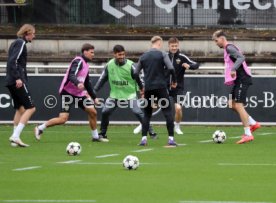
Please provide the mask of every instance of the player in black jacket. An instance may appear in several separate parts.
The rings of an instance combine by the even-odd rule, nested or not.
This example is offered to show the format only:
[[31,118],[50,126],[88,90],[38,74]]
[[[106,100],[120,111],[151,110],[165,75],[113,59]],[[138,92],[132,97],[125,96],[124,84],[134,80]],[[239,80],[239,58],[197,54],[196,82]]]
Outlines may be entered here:
[[27,52],[26,43],[31,42],[35,36],[35,29],[31,24],[26,24],[21,27],[17,33],[18,38],[11,44],[8,53],[8,58],[6,70],[6,85],[9,90],[14,103],[14,108],[16,111],[14,117],[14,130],[12,135],[9,139],[13,147],[14,146],[26,147],[30,146],[21,141],[20,136],[23,129],[35,111],[35,107],[27,84],[27,72],[26,68],[27,58]]
[[[175,104],[175,125],[174,129],[177,134],[183,134],[183,133],[180,128],[180,123],[182,119],[182,107],[183,103],[184,87],[184,75],[186,70],[191,69],[189,70],[194,70],[199,68],[199,64],[193,61],[179,51],[179,40],[175,37],[171,37],[168,42],[169,50],[169,57],[173,64],[175,70],[177,82],[177,87],[172,89],[169,85],[169,93],[170,97],[172,97]],[[170,80],[168,84],[172,83],[171,82]]]
[[169,100],[169,96],[167,88],[167,82],[166,73],[165,68],[166,66],[172,77],[172,88],[177,86],[175,75],[175,71],[173,66],[169,59],[168,54],[160,50],[164,44],[162,38],[158,36],[155,36],[151,39],[152,47],[150,50],[146,52],[140,57],[137,67],[134,72],[135,76],[138,77],[141,70],[145,71],[144,72],[144,81],[145,85],[144,92],[144,96],[146,104],[147,104],[144,109],[145,114],[142,125],[142,139],[139,145],[143,146],[147,145],[147,133],[149,129],[149,125],[152,114],[152,104],[155,102],[151,99],[157,98],[157,103],[159,104],[166,119],[167,130],[169,136],[168,145],[173,147],[178,146],[174,140],[174,126],[171,104]]

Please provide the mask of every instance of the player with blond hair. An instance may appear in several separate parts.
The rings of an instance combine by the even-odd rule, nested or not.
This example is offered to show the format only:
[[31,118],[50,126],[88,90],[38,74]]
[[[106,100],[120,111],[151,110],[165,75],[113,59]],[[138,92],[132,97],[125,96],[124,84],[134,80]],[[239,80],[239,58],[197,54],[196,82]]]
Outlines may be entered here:
[[14,130],[9,140],[14,146],[27,147],[30,145],[24,143],[20,138],[21,133],[36,109],[29,89],[26,65],[27,63],[27,49],[26,44],[32,42],[35,36],[35,29],[33,25],[28,24],[24,24],[17,32],[17,39],[10,45],[8,53],[8,57],[6,69],[6,85],[10,93],[13,100],[14,104],[15,113],[13,121],[14,126]]
[[175,72],[175,70],[171,62],[167,53],[161,50],[163,46],[163,39],[159,36],[154,36],[151,40],[151,49],[143,54],[140,58],[137,67],[134,72],[137,78],[142,70],[144,71],[144,79],[145,87],[142,93],[144,95],[145,101],[148,105],[145,106],[144,111],[145,115],[142,124],[142,138],[139,146],[147,146],[147,133],[149,129],[153,109],[151,105],[155,102],[151,99],[157,98],[157,103],[161,108],[164,116],[165,116],[168,134],[168,146],[173,147],[178,146],[174,139],[174,122],[171,105],[167,88],[167,72],[165,68],[166,66],[172,77],[172,81],[171,85],[174,89],[177,86]]

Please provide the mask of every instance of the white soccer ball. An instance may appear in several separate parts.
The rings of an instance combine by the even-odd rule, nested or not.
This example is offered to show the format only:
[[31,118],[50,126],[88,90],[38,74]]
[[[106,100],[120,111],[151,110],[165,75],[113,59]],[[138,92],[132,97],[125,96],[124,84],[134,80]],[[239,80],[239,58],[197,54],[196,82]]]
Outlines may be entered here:
[[81,152],[81,145],[77,142],[70,142],[66,148],[66,151],[68,155],[73,155],[71,156],[79,155]]
[[123,161],[123,167],[126,169],[130,170],[134,170],[138,168],[139,166],[139,159],[135,156],[129,155],[125,157]]
[[219,143],[220,145],[220,143],[224,143],[227,137],[226,138],[226,133],[224,131],[220,130],[217,130],[213,133],[212,138],[215,143]]

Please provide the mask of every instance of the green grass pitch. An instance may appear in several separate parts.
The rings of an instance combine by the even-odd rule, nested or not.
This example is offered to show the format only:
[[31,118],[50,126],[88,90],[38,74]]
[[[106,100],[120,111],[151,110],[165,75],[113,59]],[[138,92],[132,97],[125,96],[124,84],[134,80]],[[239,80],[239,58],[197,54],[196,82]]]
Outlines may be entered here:
[[[254,142],[241,145],[234,144],[242,133],[242,127],[181,126],[185,135],[175,135],[177,143],[184,144],[174,148],[164,148],[168,138],[164,126],[154,126],[159,136],[157,140],[149,139],[147,147],[136,146],[140,140],[140,135],[131,134],[135,126],[111,126],[108,131],[109,143],[91,143],[90,138],[90,131],[88,126],[73,126],[67,125],[50,128],[45,131],[40,142],[35,140],[33,134],[33,125],[26,126],[21,139],[32,146],[28,148],[15,148],[10,146],[8,140],[13,126],[0,125],[0,202],[86,202],[109,203],[181,203],[218,202],[276,202],[276,127],[263,127],[254,133],[255,138]],[[123,158],[129,154],[137,156],[140,161],[140,167],[134,171],[125,170],[122,165]],[[65,151],[66,145],[72,141],[80,142],[83,150],[79,156],[68,156]],[[210,141],[213,132],[218,129],[224,130],[228,136],[225,144],[215,144]],[[68,161],[74,161],[71,163],[63,163]]]

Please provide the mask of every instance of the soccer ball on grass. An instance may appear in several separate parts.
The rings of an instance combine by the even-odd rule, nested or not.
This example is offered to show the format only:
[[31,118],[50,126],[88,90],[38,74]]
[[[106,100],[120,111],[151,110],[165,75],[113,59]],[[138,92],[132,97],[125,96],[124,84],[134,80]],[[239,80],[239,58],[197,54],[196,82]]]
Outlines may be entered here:
[[79,155],[81,152],[81,145],[77,142],[70,142],[66,148],[66,150],[67,154],[72,156]]
[[215,143],[220,143],[218,144],[223,143],[224,143],[226,139],[226,133],[224,131],[220,130],[217,130],[213,133],[212,138]]
[[139,166],[139,159],[135,156],[129,155],[125,157],[123,161],[123,166],[125,169],[132,170],[136,170]]

